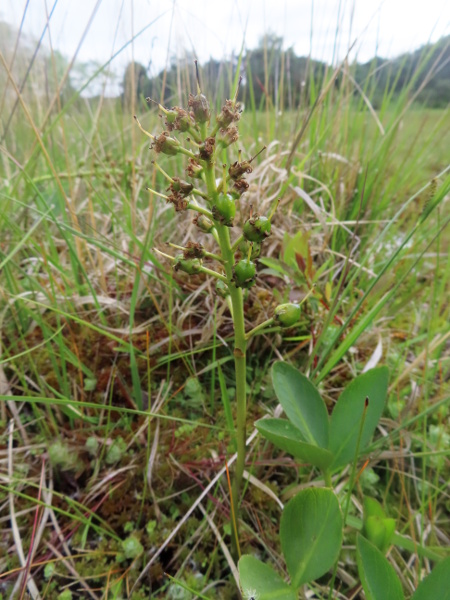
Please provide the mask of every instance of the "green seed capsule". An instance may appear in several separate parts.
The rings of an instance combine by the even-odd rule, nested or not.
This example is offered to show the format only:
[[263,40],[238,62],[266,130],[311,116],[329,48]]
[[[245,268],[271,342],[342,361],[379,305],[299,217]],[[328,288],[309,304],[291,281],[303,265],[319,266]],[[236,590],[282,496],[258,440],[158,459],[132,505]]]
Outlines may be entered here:
[[299,320],[301,315],[301,308],[299,304],[293,303],[287,303],[278,306],[274,312],[274,322],[278,325],[282,327],[291,327],[296,324]]
[[245,238],[250,241],[255,242],[262,242],[270,235],[271,231],[271,222],[267,217],[255,215],[255,216],[247,220],[244,225],[243,232]]
[[200,91],[196,96],[190,94],[188,104],[191,109],[194,120],[199,124],[209,122],[211,114],[208,101],[206,97]]
[[183,254],[178,254],[175,260],[174,266],[174,270],[176,271],[180,270],[187,273],[191,275],[199,273],[201,270],[201,262],[198,258],[190,259],[185,259]]
[[[249,257],[251,261],[252,260],[259,258],[261,254],[262,244],[257,242],[253,242],[251,243],[244,239],[239,246],[239,250],[241,255]],[[250,249],[250,254],[248,253]]]
[[229,295],[229,291],[228,286],[225,282],[221,280],[217,280],[216,285],[216,294],[221,297],[225,298]]
[[236,207],[235,202],[231,195],[227,194],[220,194],[216,203],[212,208],[212,213],[215,220],[228,227],[232,227],[234,218],[236,213]]
[[214,227],[214,223],[209,218],[202,214],[198,214],[193,220],[193,223],[199,227],[199,229],[205,233],[210,233]]
[[249,288],[254,284],[256,276],[256,267],[255,263],[247,259],[243,259],[236,264],[233,270],[233,280],[236,286],[236,287]]

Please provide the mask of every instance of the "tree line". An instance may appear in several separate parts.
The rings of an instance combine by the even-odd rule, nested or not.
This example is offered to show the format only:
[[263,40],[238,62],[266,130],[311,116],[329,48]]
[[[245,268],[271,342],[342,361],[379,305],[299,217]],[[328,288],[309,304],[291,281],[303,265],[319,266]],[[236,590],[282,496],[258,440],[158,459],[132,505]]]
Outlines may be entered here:
[[[234,75],[238,67],[243,76],[239,97],[246,105],[250,104],[256,110],[270,107],[280,111],[296,109],[315,101],[325,79],[333,76],[334,68],[323,62],[304,57],[297,56],[292,48],[283,50],[283,38],[270,34],[263,37],[256,48],[244,51],[243,55],[220,61],[211,59],[202,66],[202,86],[217,103],[232,90]],[[450,102],[450,35],[433,44],[426,45],[415,51],[389,60],[377,57],[367,63],[344,64],[333,84],[338,88],[350,80],[356,94],[363,92],[377,109],[385,98],[408,92],[416,102],[431,108],[443,108]],[[182,90],[196,88],[193,65],[194,55],[187,54],[184,59],[173,59],[169,67],[151,78],[148,74],[147,69],[138,62],[129,63],[124,73],[122,85],[122,103],[129,105],[132,101],[142,103],[149,97],[166,105],[185,105],[187,100]]]

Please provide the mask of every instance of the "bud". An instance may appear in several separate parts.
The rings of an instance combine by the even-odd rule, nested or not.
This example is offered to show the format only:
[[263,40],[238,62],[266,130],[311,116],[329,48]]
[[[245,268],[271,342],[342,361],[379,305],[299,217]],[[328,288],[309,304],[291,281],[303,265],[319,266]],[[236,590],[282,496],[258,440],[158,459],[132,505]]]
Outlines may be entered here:
[[271,224],[270,220],[266,217],[255,214],[255,215],[247,220],[244,225],[243,230],[243,234],[245,238],[249,241],[254,242],[261,242],[265,240],[270,234],[271,230]]
[[189,157],[188,166],[186,169],[186,172],[189,177],[200,179],[202,178],[201,176],[203,172],[203,167],[199,164],[193,159]]
[[218,296],[225,299],[229,294],[229,290],[227,285],[224,281],[220,280],[217,280],[215,289]]
[[235,202],[231,195],[227,194],[219,194],[216,204],[212,208],[212,213],[215,220],[228,227],[232,227],[234,218],[236,213],[236,207]]
[[299,304],[293,303],[287,303],[278,306],[275,310],[273,319],[276,324],[282,327],[291,327],[296,324],[299,320],[301,315],[301,308]]
[[210,233],[214,227],[214,223],[206,216],[202,214],[197,214],[193,220],[193,222],[199,229],[205,233]]
[[174,268],[175,272],[180,270],[189,274],[189,275],[198,274],[201,270],[201,262],[198,258],[189,259],[185,259],[183,254],[178,254],[175,259]]
[[180,142],[176,139],[169,136],[168,132],[163,132],[155,139],[151,147],[158,153],[161,152],[170,156],[174,156],[179,152]]
[[256,264],[248,259],[244,259],[237,262],[233,270],[233,280],[236,286],[236,287],[249,288],[254,284],[256,276]]
[[197,258],[200,259],[205,256],[205,252],[204,247],[200,243],[189,241],[183,251],[183,255],[185,259],[193,259]]

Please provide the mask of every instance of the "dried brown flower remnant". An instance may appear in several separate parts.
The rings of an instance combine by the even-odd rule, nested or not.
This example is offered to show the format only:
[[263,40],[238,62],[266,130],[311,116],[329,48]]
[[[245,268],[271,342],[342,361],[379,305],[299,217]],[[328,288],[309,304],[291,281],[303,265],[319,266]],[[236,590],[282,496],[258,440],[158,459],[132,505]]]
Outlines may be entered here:
[[169,196],[167,198],[167,203],[170,203],[174,205],[176,213],[177,212],[181,212],[187,209],[189,204],[188,200],[181,194],[178,192],[174,192]]
[[151,146],[157,153],[163,153],[168,155],[173,156],[177,154],[181,145],[177,139],[170,137],[168,132],[162,132],[159,136],[155,138]]
[[243,179],[241,179],[234,182],[233,189],[240,195],[242,195],[249,187],[249,185],[247,181]]
[[234,180],[240,179],[244,174],[250,174],[253,170],[252,166],[251,166],[249,161],[240,162],[237,161],[231,165],[228,170],[230,177]]
[[239,160],[234,163],[230,167],[228,172],[231,178],[235,180],[240,179],[245,173],[250,174],[253,170],[251,164],[255,158],[261,154],[266,148],[266,146],[262,146],[264,147],[255,155],[250,159],[246,161],[241,161],[241,152],[239,152]]
[[203,245],[199,243],[195,242],[189,241],[183,251],[184,258],[186,259],[197,258],[202,259],[205,255],[205,251]]
[[[177,130],[183,132],[187,132],[193,127],[193,123],[189,114],[185,109],[175,106],[167,113],[167,117],[165,122],[167,127],[168,131]],[[173,117],[173,113],[175,113],[175,117]]]
[[227,128],[220,130],[220,143],[226,147],[237,141],[239,137],[239,133],[236,126],[231,126]]
[[203,171],[203,167],[197,162],[194,159],[190,158],[188,162],[188,166],[185,170],[188,176],[194,178],[201,179],[201,175]]
[[184,197],[188,196],[192,191],[194,187],[192,184],[183,180],[178,177],[173,177],[173,181],[167,189]]
[[235,102],[231,100],[226,100],[226,101],[220,112],[217,116],[216,119],[219,124],[221,128],[226,129],[231,123],[239,120],[241,115],[240,104]]
[[204,160],[208,160],[212,157],[214,153],[215,143],[215,138],[213,137],[209,137],[204,140],[204,141],[200,146],[199,150],[199,154],[200,158]]

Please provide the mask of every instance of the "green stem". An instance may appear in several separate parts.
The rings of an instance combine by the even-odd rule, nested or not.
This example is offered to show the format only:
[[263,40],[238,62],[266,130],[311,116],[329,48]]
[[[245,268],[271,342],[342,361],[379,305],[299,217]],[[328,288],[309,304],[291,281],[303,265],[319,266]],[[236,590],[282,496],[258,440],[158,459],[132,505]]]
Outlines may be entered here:
[[[189,202],[186,209],[193,210],[206,216],[211,219],[212,219],[212,212],[207,209],[199,205]],[[159,194],[157,195],[162,195],[160,194]]]
[[[237,406],[236,419],[237,457],[234,478],[232,486],[233,501],[236,509],[238,507],[245,464],[246,440],[246,356],[247,342],[245,334],[245,327],[242,289],[235,286],[232,280],[233,276],[234,256],[230,240],[229,228],[217,223],[216,228],[218,241],[223,259],[231,303],[235,337],[234,346],[234,352],[236,387],[236,400]],[[213,205],[217,200],[218,194],[215,180],[214,161],[205,164],[205,179],[210,199]]]
[[202,266],[200,271],[219,280],[223,281],[224,283],[228,283],[228,281],[226,277],[215,271],[206,267]]
[[323,471],[324,480],[326,487],[333,488],[332,480],[330,471],[328,470],[324,470],[326,471]]
[[261,331],[273,324],[274,321],[273,318],[270,318],[260,324],[248,332],[245,337],[247,341],[252,337],[258,333],[261,333]]

